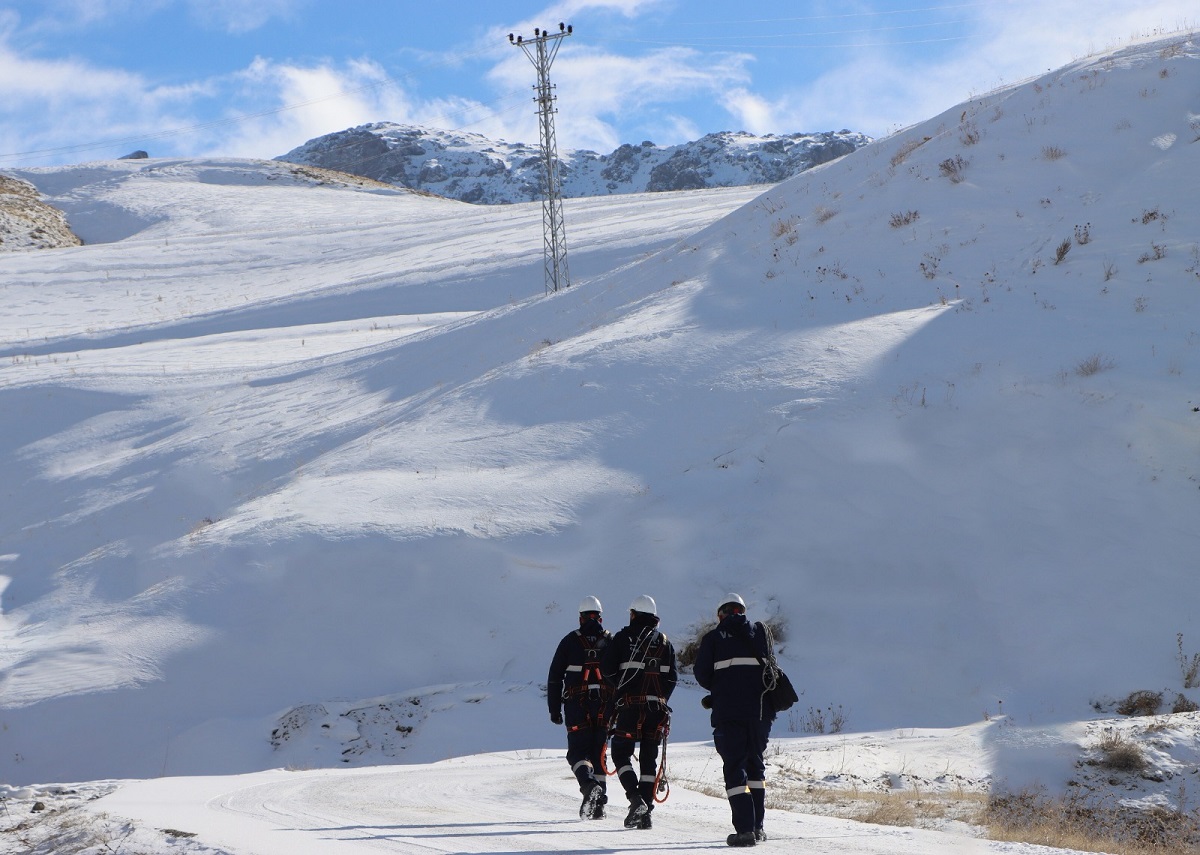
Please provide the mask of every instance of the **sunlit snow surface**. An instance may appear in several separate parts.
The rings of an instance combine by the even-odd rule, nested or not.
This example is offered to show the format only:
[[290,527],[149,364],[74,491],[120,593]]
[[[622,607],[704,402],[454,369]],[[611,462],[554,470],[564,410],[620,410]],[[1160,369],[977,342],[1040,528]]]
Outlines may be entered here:
[[[1200,550],[1200,102],[1200,50],[1178,37],[1097,57],[990,94],[774,188],[570,201],[566,208],[573,287],[543,297],[540,206],[475,207],[248,161],[130,161],[14,171],[66,211],[86,246],[0,256],[0,726],[0,779],[14,784],[251,773],[290,764],[304,781],[371,780],[386,788],[435,782],[411,797],[448,802],[447,788],[478,788],[501,765],[486,824],[570,821],[573,793],[540,689],[551,653],[585,593],[600,596],[614,630],[634,595],[652,593],[671,637],[686,643],[729,589],[786,626],[780,658],[805,694],[781,735],[800,737],[814,712],[841,709],[848,733],[1007,724],[979,762],[984,776],[1064,786],[1089,728],[1138,688],[1197,701],[1181,673],[1200,646],[1195,562]],[[681,765],[713,763],[698,688],[684,681],[672,723]],[[313,811],[288,827],[413,825],[429,835],[439,821]],[[721,842],[725,805],[714,799],[694,839]],[[870,830],[889,852],[918,851],[915,832]],[[404,738],[376,739],[405,720],[416,697],[423,711]],[[504,831],[445,851],[489,851]],[[701,796],[681,784],[677,825]],[[535,828],[513,846],[541,847]]]

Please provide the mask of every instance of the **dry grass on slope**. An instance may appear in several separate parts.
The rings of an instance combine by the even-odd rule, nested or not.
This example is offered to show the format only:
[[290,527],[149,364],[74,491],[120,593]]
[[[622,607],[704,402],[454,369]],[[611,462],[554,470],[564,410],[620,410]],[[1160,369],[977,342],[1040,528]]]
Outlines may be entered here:
[[41,200],[37,189],[27,182],[0,174],[0,252],[55,248],[81,245],[82,241],[71,230],[62,211],[52,207]]

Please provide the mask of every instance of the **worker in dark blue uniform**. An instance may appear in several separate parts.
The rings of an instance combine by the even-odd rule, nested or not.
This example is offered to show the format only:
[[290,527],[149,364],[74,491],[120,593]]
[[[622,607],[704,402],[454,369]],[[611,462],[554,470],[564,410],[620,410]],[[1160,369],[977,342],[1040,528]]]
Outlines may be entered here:
[[722,759],[724,780],[735,832],[726,839],[729,846],[752,846],[766,838],[763,826],[765,807],[765,753],[775,712],[765,694],[768,678],[765,664],[771,654],[768,632],[762,623],[751,624],[746,616],[745,602],[737,593],[729,593],[723,598],[717,609],[718,626],[702,638],[694,666],[694,675],[698,683],[711,693],[704,702],[710,709],[715,747]]
[[[627,828],[649,829],[658,781],[658,760],[660,748],[669,732],[671,710],[667,703],[676,686],[677,674],[675,652],[666,635],[658,629],[659,619],[654,598],[642,594],[631,603],[629,625],[616,633],[602,660],[602,673],[614,689],[611,743],[612,762],[631,806],[623,824]],[[636,745],[639,756],[639,769],[635,771],[631,762]]]
[[611,688],[602,678],[600,660],[613,636],[602,627],[602,607],[597,597],[587,596],[581,602],[579,608],[579,626],[560,641],[550,665],[547,682],[547,697],[551,721],[567,728],[567,760],[579,784],[582,799],[579,814],[582,819],[602,819],[607,801],[603,757],[608,725],[606,713],[611,697]]

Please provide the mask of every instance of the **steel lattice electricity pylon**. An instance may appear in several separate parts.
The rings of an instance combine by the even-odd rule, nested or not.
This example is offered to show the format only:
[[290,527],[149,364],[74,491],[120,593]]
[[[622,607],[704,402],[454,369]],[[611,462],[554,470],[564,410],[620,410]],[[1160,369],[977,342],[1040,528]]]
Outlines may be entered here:
[[533,40],[509,34],[510,43],[521,47],[537,70],[538,81],[535,87],[539,119],[542,168],[544,182],[543,223],[545,287],[548,293],[570,286],[561,191],[561,180],[554,127],[555,101],[554,86],[550,83],[549,72],[564,37],[572,34],[574,28],[560,23],[558,32],[552,33],[544,29],[535,28]]

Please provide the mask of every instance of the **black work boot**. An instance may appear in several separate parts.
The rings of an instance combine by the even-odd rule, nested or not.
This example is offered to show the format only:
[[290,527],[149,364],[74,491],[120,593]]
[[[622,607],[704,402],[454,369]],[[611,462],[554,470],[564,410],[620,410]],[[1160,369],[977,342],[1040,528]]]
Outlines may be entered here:
[[727,837],[727,845],[731,847],[744,847],[756,845],[756,839],[753,831],[737,832]]
[[648,817],[649,809],[643,800],[639,796],[631,798],[629,811],[624,821],[624,828],[638,828],[643,818]]
[[606,813],[605,806],[608,800],[602,785],[600,786],[601,794],[591,814],[590,819],[597,820],[606,818]]
[[598,782],[592,780],[584,792],[582,801],[579,810],[579,817],[582,819],[593,819],[598,809],[602,811],[602,806],[603,789]]

